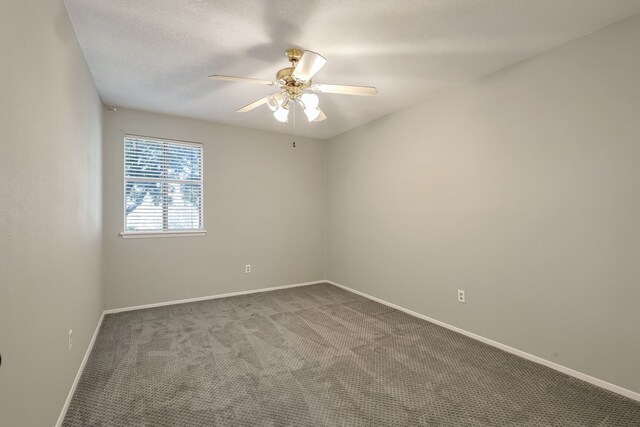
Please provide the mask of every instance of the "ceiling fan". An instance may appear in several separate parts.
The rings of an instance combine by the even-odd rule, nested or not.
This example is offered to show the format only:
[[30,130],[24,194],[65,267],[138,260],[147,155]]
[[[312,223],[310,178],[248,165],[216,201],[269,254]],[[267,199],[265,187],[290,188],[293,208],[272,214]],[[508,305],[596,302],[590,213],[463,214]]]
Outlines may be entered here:
[[209,79],[251,83],[279,87],[282,91],[271,94],[238,109],[237,112],[244,113],[266,104],[273,113],[274,117],[281,122],[287,122],[290,109],[295,107],[296,102],[302,107],[309,121],[318,122],[326,119],[326,116],[319,107],[319,97],[312,92],[367,96],[376,95],[377,91],[376,87],[323,84],[313,83],[311,79],[326,63],[326,59],[317,53],[308,50],[303,52],[298,49],[292,48],[285,51],[291,66],[282,69],[277,72],[275,81],[233,76],[217,75],[210,75]]

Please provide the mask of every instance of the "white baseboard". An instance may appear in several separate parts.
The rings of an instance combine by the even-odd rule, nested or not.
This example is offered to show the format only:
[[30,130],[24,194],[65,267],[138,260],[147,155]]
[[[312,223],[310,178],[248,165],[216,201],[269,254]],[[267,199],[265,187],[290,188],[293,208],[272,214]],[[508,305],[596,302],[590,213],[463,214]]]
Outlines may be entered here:
[[61,427],[69,407],[70,403],[79,381],[90,354],[92,350],[101,326],[104,318],[105,313],[103,312],[100,317],[97,325],[94,332],[89,344],[77,373],[67,397],[63,406],[62,410],[56,423],[56,427]]
[[199,297],[177,300],[156,303],[120,308],[104,310],[104,314],[110,314],[136,310],[150,308],[179,304],[216,299],[235,296],[271,291],[317,284],[326,283],[325,279],[324,280],[315,281],[279,286],[242,291]]
[[563,373],[634,400],[640,401],[640,393],[635,392],[599,379],[583,373],[536,356],[506,345],[429,317],[397,305],[329,280],[325,282],[364,297],[401,311],[416,317],[430,322],[472,338],[526,359],[543,365]]

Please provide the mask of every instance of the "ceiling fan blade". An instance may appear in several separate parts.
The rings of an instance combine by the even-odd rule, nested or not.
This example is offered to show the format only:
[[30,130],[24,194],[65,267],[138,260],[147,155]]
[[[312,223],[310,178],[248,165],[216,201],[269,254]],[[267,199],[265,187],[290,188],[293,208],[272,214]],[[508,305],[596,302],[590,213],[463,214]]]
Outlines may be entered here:
[[317,92],[324,93],[330,93],[351,95],[368,96],[373,96],[377,94],[377,90],[375,87],[363,86],[340,85],[322,84],[315,84],[311,86],[311,89]]
[[291,76],[296,80],[304,83],[309,81],[325,64],[327,60],[317,53],[310,51],[305,51],[296,66]]
[[327,117],[324,113],[320,108],[316,108],[320,111],[320,113],[316,119],[312,121],[316,122],[319,122],[325,120]]
[[240,108],[241,109],[236,110],[237,112],[242,113],[250,111],[258,107],[267,102],[267,97],[264,97],[245,106]]
[[268,80],[264,80],[251,78],[232,76],[218,75],[209,75],[209,79],[215,80],[219,80],[237,82],[251,83],[272,86],[276,84],[276,83]]

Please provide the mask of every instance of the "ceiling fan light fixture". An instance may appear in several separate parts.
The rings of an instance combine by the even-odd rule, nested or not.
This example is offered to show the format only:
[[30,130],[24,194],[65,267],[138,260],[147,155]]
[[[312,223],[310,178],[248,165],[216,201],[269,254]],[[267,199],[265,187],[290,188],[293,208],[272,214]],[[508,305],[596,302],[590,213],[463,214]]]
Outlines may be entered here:
[[320,110],[314,107],[313,109],[307,108],[304,109],[304,112],[307,117],[309,122],[311,122],[317,119],[320,114]]
[[310,93],[303,93],[300,98],[301,103],[302,102],[305,109],[316,109],[319,103],[319,98],[316,94]]
[[351,95],[370,96],[376,95],[377,91],[376,87],[364,86],[321,84],[313,83],[312,79],[315,75],[327,62],[325,58],[316,52],[292,48],[285,51],[291,66],[279,70],[274,81],[235,76],[217,75],[211,75],[209,79],[216,80],[242,82],[278,87],[282,92],[272,93],[235,111],[245,113],[253,110],[264,104],[273,112],[274,118],[283,123],[287,123],[290,107],[293,106],[295,119],[295,110],[299,104],[310,122],[319,122],[328,118],[319,106],[319,99],[317,95],[306,91],[322,93]]
[[324,112],[319,108],[317,109],[319,113],[318,117],[313,121],[315,122],[319,122],[324,120],[328,117],[324,114]]
[[320,110],[318,109],[319,99],[317,95],[312,93],[305,93],[301,95],[299,102],[303,106],[304,112],[307,117],[309,122],[313,121],[320,115]]
[[287,123],[288,121],[289,108],[286,105],[282,105],[273,112],[274,117],[279,121],[283,123]]
[[273,94],[268,96],[267,99],[267,104],[270,109],[275,112],[279,108],[283,105],[285,100],[283,94],[281,93],[275,93]]

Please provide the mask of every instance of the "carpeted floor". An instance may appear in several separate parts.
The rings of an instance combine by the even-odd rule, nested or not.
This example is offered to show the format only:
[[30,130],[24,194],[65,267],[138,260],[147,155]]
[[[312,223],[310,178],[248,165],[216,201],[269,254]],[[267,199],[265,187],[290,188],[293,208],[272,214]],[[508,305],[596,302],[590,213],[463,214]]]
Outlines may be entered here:
[[66,416],[64,426],[380,426],[640,426],[640,404],[432,324],[326,284],[107,315]]

